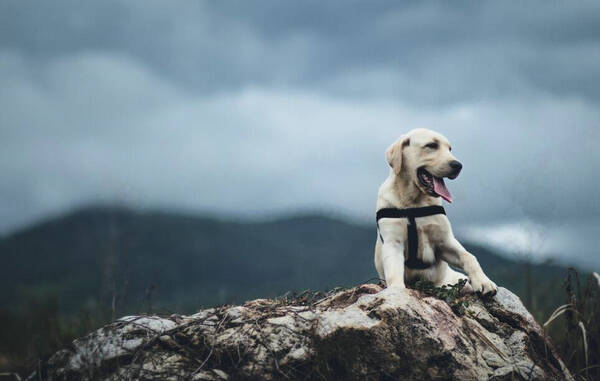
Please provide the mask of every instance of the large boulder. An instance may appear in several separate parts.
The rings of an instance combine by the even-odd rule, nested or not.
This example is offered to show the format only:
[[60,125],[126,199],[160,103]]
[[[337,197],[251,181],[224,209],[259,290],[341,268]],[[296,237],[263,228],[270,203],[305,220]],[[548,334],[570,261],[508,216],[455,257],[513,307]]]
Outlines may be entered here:
[[127,316],[73,342],[71,346],[56,353],[30,379],[63,380],[81,379],[86,380],[148,379],[167,380],[268,380],[293,379],[352,380],[560,380],[572,378],[541,328],[515,294],[501,287],[494,298],[482,299],[475,295],[443,300],[427,292],[412,290],[383,289],[376,285],[368,284],[324,295],[306,294],[294,298],[258,299],[239,306],[225,306],[207,309],[190,316]]

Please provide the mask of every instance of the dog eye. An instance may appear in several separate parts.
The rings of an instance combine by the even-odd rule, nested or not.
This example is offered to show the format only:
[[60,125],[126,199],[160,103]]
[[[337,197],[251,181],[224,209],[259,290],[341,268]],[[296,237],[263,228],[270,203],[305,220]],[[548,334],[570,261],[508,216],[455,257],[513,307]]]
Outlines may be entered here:
[[432,142],[433,143],[429,143],[425,145],[426,148],[435,149],[439,148],[438,147],[438,143]]

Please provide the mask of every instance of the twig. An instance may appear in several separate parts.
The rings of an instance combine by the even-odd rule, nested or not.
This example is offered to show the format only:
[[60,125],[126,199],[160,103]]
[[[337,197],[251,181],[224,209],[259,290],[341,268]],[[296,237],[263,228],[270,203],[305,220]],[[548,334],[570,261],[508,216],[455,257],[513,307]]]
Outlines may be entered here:
[[5,373],[0,373],[0,376],[4,377],[7,376],[13,376],[16,380],[20,381],[22,380],[18,373],[11,372],[3,372]]
[[210,358],[213,352],[214,346],[215,345],[213,345],[210,350],[209,353],[205,359],[200,365],[192,374],[193,375],[194,375],[201,370]]
[[470,319],[465,319],[466,322],[469,322],[469,326],[470,324],[473,332],[497,353],[503,360],[508,361],[508,360],[496,345],[491,342],[485,335],[480,332],[478,326],[477,326],[470,321]]
[[579,321],[579,324],[578,324],[581,330],[583,341],[584,347],[584,351],[586,366],[587,369],[588,365],[588,345],[586,331],[585,327],[583,323],[584,322]]

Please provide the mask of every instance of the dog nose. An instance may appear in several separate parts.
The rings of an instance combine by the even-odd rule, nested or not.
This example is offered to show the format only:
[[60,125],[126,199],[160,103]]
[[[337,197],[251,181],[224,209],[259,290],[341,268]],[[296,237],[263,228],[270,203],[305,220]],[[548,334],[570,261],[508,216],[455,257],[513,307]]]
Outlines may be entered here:
[[450,161],[449,165],[454,171],[458,172],[462,169],[462,165],[459,161],[455,160],[451,161]]

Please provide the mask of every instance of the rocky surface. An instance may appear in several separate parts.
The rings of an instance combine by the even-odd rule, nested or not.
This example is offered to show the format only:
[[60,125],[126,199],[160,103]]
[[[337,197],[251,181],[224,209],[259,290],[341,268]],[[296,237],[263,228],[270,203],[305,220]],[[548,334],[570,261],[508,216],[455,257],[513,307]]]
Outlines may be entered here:
[[516,296],[502,287],[495,297],[484,300],[475,295],[461,297],[458,309],[456,299],[448,303],[422,291],[386,289],[367,283],[351,289],[324,294],[305,294],[295,298],[258,299],[239,306],[225,306],[203,310],[191,316],[137,316],[125,317],[92,333],[53,355],[30,379],[65,380],[77,379],[92,380],[142,379],[199,380],[269,380],[292,379],[351,380],[487,380],[560,380],[572,378],[546,338],[543,331]]

